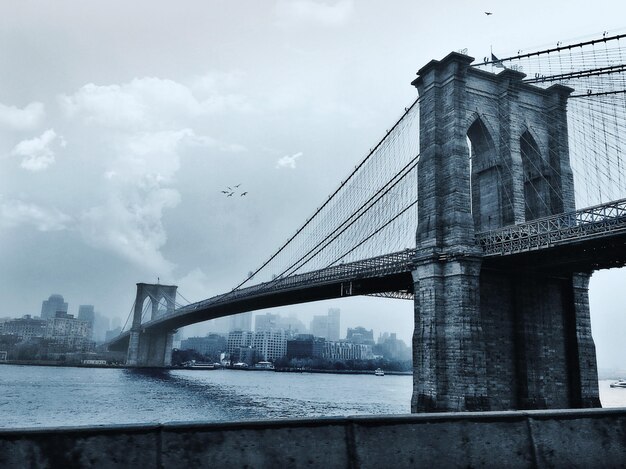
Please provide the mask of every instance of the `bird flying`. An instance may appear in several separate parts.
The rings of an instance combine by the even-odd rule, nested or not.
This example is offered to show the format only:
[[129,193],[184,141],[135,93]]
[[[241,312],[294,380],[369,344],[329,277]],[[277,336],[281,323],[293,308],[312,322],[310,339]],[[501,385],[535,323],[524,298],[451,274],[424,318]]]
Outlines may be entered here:
[[[237,192],[237,188],[239,188],[242,184],[240,183],[232,186],[227,186],[225,190],[221,190],[221,193],[225,195],[227,197],[233,197]],[[246,191],[239,194],[240,196],[244,196],[248,194],[248,192]]]
[[485,11],[484,13],[488,16],[492,15],[494,13]]

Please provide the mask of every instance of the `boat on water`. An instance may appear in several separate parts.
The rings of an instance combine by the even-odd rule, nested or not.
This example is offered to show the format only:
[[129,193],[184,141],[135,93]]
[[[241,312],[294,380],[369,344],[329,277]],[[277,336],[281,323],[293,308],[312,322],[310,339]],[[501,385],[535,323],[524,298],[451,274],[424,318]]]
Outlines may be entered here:
[[622,379],[610,384],[610,387],[613,388],[626,388],[626,379]]
[[377,368],[374,373],[376,377],[377,376],[384,376],[385,374],[383,370],[381,368]]
[[268,361],[260,361],[254,365],[254,369],[257,370],[267,370],[274,371],[275,369],[274,364]]
[[208,363],[196,362],[195,360],[191,360],[191,361],[184,365],[186,369],[203,370],[211,370],[215,369],[220,368],[220,365],[216,363]]

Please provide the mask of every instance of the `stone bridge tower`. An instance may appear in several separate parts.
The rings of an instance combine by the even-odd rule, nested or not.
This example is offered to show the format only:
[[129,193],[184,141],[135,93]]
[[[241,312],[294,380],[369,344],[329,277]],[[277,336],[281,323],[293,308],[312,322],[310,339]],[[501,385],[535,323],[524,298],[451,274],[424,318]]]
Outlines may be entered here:
[[151,320],[157,318],[159,313],[159,305],[163,302],[166,306],[165,315],[174,311],[177,291],[177,286],[169,285],[138,283],[131,330],[130,334],[127,358],[127,366],[151,366],[158,367],[171,365],[171,357],[174,331],[158,331],[149,333],[142,331],[141,322],[144,302],[149,299],[151,307]]
[[414,377],[412,412],[584,407],[599,406],[595,347],[591,337],[587,290],[589,275],[584,273],[535,271],[512,264],[494,268],[481,258],[481,251],[474,242],[476,233],[575,209],[573,179],[569,161],[566,106],[571,89],[558,84],[545,89],[523,83],[524,73],[506,69],[497,75],[470,66],[473,58],[453,52],[441,61],[432,61],[420,70],[414,83],[420,96],[420,151],[418,190],[419,194],[416,267],[413,273],[415,292]]

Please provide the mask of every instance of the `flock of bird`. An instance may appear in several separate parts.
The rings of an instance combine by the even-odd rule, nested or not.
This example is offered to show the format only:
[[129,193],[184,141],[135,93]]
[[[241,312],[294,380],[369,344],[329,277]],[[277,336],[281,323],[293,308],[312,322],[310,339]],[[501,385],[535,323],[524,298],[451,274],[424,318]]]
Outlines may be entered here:
[[[237,190],[241,185],[242,184],[238,184],[231,187],[229,186],[226,187],[226,190],[222,190],[221,193],[225,195],[227,197],[232,197],[237,191]],[[249,193],[246,191],[244,191],[239,194],[240,197],[246,196]]]

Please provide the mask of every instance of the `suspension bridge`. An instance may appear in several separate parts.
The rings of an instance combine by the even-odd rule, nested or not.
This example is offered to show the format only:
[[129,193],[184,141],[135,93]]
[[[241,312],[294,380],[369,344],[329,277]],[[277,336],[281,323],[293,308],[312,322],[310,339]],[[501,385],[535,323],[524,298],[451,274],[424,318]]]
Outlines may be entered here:
[[[246,311],[354,295],[374,295],[412,299],[415,304],[413,411],[472,410],[598,406],[597,372],[589,319],[588,284],[591,271],[626,266],[626,50],[623,46],[626,36],[604,34],[601,38],[498,58],[493,55],[480,62],[456,52],[423,66],[413,83],[419,95],[339,186],[281,247],[230,292],[187,305],[178,305],[175,286],[139,284],[130,327],[108,345],[111,350],[128,350],[128,364],[142,366],[169,365],[173,330],[185,325]],[[150,298],[152,316],[146,321],[145,298]],[[159,300],[167,304],[164,314],[157,313]]]

